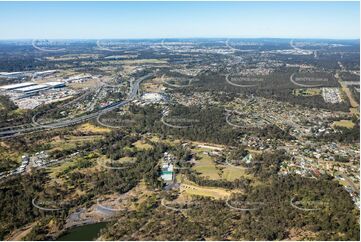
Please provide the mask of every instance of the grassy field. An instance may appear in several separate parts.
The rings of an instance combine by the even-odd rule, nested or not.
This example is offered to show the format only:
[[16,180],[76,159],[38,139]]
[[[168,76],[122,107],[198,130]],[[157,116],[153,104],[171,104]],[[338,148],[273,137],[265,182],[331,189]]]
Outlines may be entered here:
[[121,58],[126,59],[133,59],[138,57],[138,55],[136,54],[125,54],[123,55],[114,55],[105,57],[105,59],[123,59]]
[[86,133],[97,133],[95,134],[102,133],[106,133],[111,132],[111,129],[105,127],[97,126],[94,125],[90,123],[85,123],[81,125],[77,128],[78,131]]
[[198,158],[199,157],[201,159],[197,160],[197,163],[191,168],[194,170],[202,174],[199,175],[201,176],[210,179],[216,180],[221,178],[220,173],[221,175],[219,168],[218,170],[212,158],[208,155],[203,153],[204,151],[208,149],[201,148],[197,148],[192,151],[195,151]]
[[221,188],[205,187],[203,187],[195,185],[181,184],[180,190],[182,191],[180,192],[185,192],[186,194],[191,195],[203,196],[212,197],[216,199],[223,199],[228,197],[229,195],[230,197],[231,192]]
[[66,136],[62,139],[59,137],[54,137],[52,141],[50,142],[51,150],[59,149],[63,150],[75,148],[76,146],[81,145],[87,142],[93,142],[102,138],[102,135],[90,135],[88,136]]
[[[246,170],[241,168],[224,165],[218,165],[214,162],[214,158],[213,158],[203,152],[209,152],[217,149],[218,151],[221,147],[216,146],[212,149],[213,145],[204,145],[203,143],[202,147],[193,148],[192,151],[196,153],[200,160],[197,160],[197,163],[191,168],[200,173],[200,176],[206,178],[213,180],[224,179],[229,181],[233,181],[237,179],[247,178],[249,179],[253,179],[253,176],[246,173]],[[251,151],[252,154],[256,152]]]
[[222,199],[226,198],[231,195],[232,191],[222,188],[199,186],[183,177],[184,178],[176,178],[183,181],[182,182],[180,188],[181,193],[184,193],[188,195],[192,195],[203,196],[212,197],[216,199]]
[[171,146],[178,145],[179,145],[183,142],[181,140],[170,137],[170,136],[166,138],[162,138],[162,140],[159,136],[155,135],[151,135],[153,136],[147,137],[147,139],[153,142],[161,142]]
[[165,60],[163,59],[138,59],[136,60],[124,60],[120,61],[120,64],[130,65],[133,64],[152,64],[150,63],[159,64],[166,64],[169,63]]
[[248,175],[247,176],[245,169],[240,169],[235,167],[227,166],[223,169],[222,178],[229,181],[233,181],[237,179],[241,179],[246,177],[249,178],[252,176]]
[[152,148],[152,145],[148,144],[145,142],[141,140],[139,140],[134,143],[133,144],[137,149],[142,150],[147,150]]
[[332,126],[336,126],[348,128],[353,128],[355,124],[350,120],[341,120],[339,121],[335,121],[332,125]]
[[204,151],[221,150],[223,150],[225,147],[223,145],[207,143],[194,141],[190,141],[192,142],[192,145],[196,145],[200,148],[204,148],[203,152]]
[[136,161],[136,157],[123,157],[117,160],[118,161],[120,162],[118,163],[122,163],[135,162]]

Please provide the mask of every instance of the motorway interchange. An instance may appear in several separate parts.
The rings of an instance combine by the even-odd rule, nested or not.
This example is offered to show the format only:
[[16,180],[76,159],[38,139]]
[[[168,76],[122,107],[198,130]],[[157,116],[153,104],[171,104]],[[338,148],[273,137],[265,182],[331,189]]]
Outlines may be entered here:
[[85,114],[79,117],[62,119],[54,122],[49,123],[41,124],[36,121],[37,114],[34,115],[32,119],[32,123],[30,124],[6,127],[0,129],[0,139],[10,138],[14,137],[28,133],[53,129],[66,127],[69,126],[84,122],[85,121],[93,119],[107,112],[111,111],[115,109],[123,106],[127,104],[135,98],[138,92],[139,88],[141,82],[155,75],[155,73],[149,73],[135,80],[129,91],[127,99],[122,101],[116,102],[104,107],[96,112]]

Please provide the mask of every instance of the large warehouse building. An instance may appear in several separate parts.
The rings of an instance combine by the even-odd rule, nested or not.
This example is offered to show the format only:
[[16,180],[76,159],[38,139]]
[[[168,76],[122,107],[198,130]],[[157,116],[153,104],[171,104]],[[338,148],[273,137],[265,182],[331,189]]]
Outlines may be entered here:
[[50,86],[43,84],[36,84],[38,85],[34,85],[20,88],[14,90],[14,91],[26,94],[31,93],[37,92],[51,88],[50,87]]
[[27,96],[35,95],[40,92],[46,90],[50,89],[57,88],[65,87],[65,84],[62,82],[49,82],[41,84],[39,84],[32,82],[26,82],[22,83],[14,84],[2,86],[0,87],[0,91],[2,91],[17,94],[18,98],[29,97]]
[[0,90],[6,91],[15,90],[21,88],[37,85],[36,83],[30,82],[23,82],[25,83],[9,84],[11,85],[0,86]]

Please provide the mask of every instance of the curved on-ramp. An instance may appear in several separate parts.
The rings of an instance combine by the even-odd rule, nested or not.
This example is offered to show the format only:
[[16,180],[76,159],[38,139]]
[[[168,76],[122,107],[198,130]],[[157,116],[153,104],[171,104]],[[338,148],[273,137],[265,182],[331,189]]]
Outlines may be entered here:
[[[104,108],[96,112],[71,119],[67,119],[60,122],[56,122],[42,125],[36,122],[36,116],[31,119],[38,125],[34,127],[15,129],[3,131],[0,131],[0,135],[1,135],[0,139],[5,138],[9,138],[17,136],[21,133],[27,133],[27,132],[49,129],[61,128],[73,125],[95,118],[100,114],[113,110],[128,103],[135,98],[137,91],[138,91],[140,82],[154,75],[153,72],[137,79],[130,92],[128,99],[123,101],[118,102],[111,104]],[[13,127],[6,127],[10,129]]]

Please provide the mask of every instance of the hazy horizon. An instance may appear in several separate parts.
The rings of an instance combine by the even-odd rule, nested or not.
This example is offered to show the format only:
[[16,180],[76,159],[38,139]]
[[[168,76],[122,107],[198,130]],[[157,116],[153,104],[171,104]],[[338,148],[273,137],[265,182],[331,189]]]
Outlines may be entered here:
[[360,38],[313,38],[299,37],[295,38],[289,37],[181,37],[163,38],[159,37],[139,38],[22,38],[6,39],[2,39],[0,36],[0,41],[26,41],[43,40],[47,40],[70,41],[86,41],[109,40],[196,40],[198,39],[225,40],[229,39],[230,40],[244,39],[265,40],[269,39],[272,40],[293,40],[291,39],[298,40],[346,40],[344,41],[360,40]]

